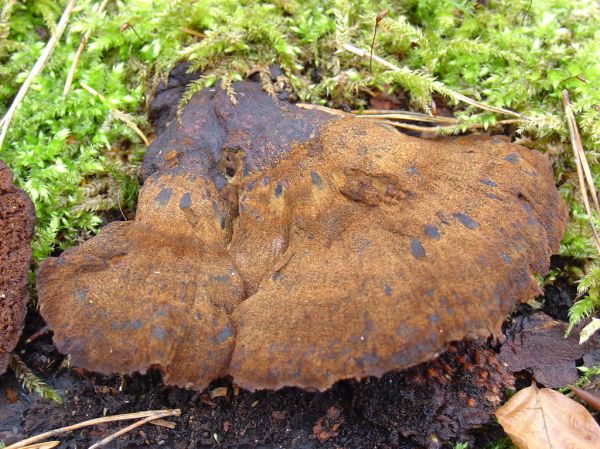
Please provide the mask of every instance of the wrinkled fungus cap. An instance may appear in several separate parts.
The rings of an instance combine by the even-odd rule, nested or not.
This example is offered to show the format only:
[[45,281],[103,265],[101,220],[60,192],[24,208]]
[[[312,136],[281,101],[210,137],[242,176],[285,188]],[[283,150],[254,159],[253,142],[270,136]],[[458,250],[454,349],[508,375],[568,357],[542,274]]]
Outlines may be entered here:
[[27,279],[31,257],[31,249],[30,244],[33,234],[35,218],[33,204],[29,198],[24,192],[13,185],[13,177],[7,166],[0,161],[0,374],[4,373],[8,364],[9,353],[14,349],[21,334],[24,321],[28,296]]
[[540,293],[533,274],[547,272],[550,256],[557,248],[567,222],[567,211],[553,183],[550,165],[542,154],[511,144],[502,137],[474,136],[426,140],[404,135],[382,125],[350,116],[342,117],[306,110],[267,97],[254,82],[235,84],[239,105],[233,105],[220,88],[205,90],[191,99],[180,122],[175,122],[151,145],[144,162],[145,183],[140,195],[136,221],[109,224],[98,236],[42,264],[37,281],[41,311],[53,332],[58,349],[72,355],[73,364],[102,373],[131,373],[157,367],[167,383],[200,389],[219,376],[232,375],[237,384],[250,390],[292,386],[323,390],[340,379],[360,378],[406,368],[435,357],[454,341],[500,334],[501,323],[517,302]]

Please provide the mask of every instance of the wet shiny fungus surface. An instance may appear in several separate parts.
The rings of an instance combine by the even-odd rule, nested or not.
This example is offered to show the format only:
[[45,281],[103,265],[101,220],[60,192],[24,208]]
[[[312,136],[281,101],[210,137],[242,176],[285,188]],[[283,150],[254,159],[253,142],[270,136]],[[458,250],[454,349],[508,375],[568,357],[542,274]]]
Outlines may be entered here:
[[230,374],[238,385],[253,390],[293,386],[324,390],[340,379],[380,376],[389,371],[411,367],[444,352],[453,341],[499,333],[501,323],[518,302],[539,293],[533,273],[544,273],[566,227],[567,213],[555,187],[549,163],[543,155],[486,135],[432,140],[410,137],[373,122],[303,109],[268,98],[254,83],[237,83],[239,106],[234,106],[220,89],[204,90],[190,101],[180,122],[175,121],[150,147],[144,162],[145,183],[140,194],[136,221],[109,224],[98,236],[44,263],[37,278],[41,312],[51,328],[57,348],[72,355],[74,365],[105,373],[130,373],[158,367],[166,383],[202,390],[213,379]]

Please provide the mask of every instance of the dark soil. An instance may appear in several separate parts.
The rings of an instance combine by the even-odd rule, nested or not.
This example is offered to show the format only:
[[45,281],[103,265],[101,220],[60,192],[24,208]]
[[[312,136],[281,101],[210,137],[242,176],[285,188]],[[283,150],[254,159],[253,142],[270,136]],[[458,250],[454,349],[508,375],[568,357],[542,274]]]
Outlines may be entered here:
[[[479,397],[486,388],[477,387],[471,380],[482,371],[491,369],[482,361],[483,368],[473,367],[475,351],[481,354],[483,343],[461,344],[442,357],[443,364],[451,364],[457,375],[440,383],[440,364],[426,364],[401,373],[389,373],[381,379],[369,379],[362,382],[340,382],[325,393],[313,393],[291,388],[275,392],[237,392],[227,379],[216,382],[203,393],[163,386],[157,373],[130,377],[93,375],[77,369],[59,368],[63,358],[56,351],[46,335],[29,345],[23,344],[20,352],[24,361],[65,399],[64,405],[57,405],[21,390],[10,373],[1,377],[0,381],[4,391],[0,400],[0,438],[9,443],[34,434],[96,417],[151,409],[180,408],[183,416],[171,419],[178,424],[176,431],[150,425],[122,437],[109,448],[153,447],[192,448],[201,447],[254,448],[339,448],[405,448],[420,447],[401,433],[409,434],[431,447],[440,447],[434,442],[445,437],[460,437],[475,441],[467,432],[475,414],[475,423],[482,424],[488,420],[493,408]],[[113,425],[85,429],[63,437],[61,448],[84,448],[119,428]],[[509,379],[495,378],[496,394],[501,394],[500,390],[511,377],[505,372]],[[227,396],[211,398],[211,392],[220,387],[227,387]],[[468,394],[481,403],[468,405]],[[27,333],[40,325],[30,321]],[[16,402],[9,403],[15,391],[19,393]],[[462,363],[454,356],[460,353]]]
[[[60,406],[21,389],[11,372],[0,377],[0,440],[10,443],[38,433],[101,416],[154,409],[180,408],[183,415],[169,419],[177,424],[176,430],[148,425],[117,439],[106,448],[202,448],[217,447],[246,449],[289,448],[390,448],[453,447],[444,441],[470,441],[469,448],[484,448],[502,434],[498,427],[491,423],[494,405],[482,397],[497,394],[503,400],[503,390],[512,383],[512,375],[497,362],[495,349],[487,342],[459,343],[437,360],[397,373],[388,373],[380,379],[340,382],[324,393],[308,392],[293,388],[252,393],[237,390],[227,378],[215,382],[203,393],[163,386],[158,373],[132,376],[100,376],[77,369],[61,367],[64,357],[58,353],[52,344],[50,335],[45,335],[28,344],[26,339],[44,326],[37,313],[30,313],[22,341],[17,351],[25,362],[62,396],[65,402]],[[60,448],[84,448],[124,426],[120,423],[87,428],[62,436]],[[545,308],[564,308],[562,297],[553,287],[546,289]],[[532,377],[525,371],[517,374],[525,387]],[[519,312],[519,316],[533,312],[524,306]],[[225,391],[226,387],[226,396],[214,396]]]

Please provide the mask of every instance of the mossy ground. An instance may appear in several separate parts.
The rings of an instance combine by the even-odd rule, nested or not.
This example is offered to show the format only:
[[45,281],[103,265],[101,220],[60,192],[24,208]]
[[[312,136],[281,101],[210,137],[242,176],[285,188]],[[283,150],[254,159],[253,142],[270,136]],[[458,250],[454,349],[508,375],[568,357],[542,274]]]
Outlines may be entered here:
[[[568,89],[596,184],[600,182],[600,4],[586,0],[467,1],[463,0],[336,0],[204,0],[192,1],[162,0],[108,0],[103,11],[99,1],[80,0],[63,38],[15,116],[0,154],[14,172],[17,182],[35,202],[38,224],[33,248],[36,262],[96,232],[111,212],[134,207],[138,186],[137,170],[145,147],[140,137],[113,110],[123,113],[149,136],[153,132],[147,120],[147,106],[155,86],[177,61],[190,61],[192,70],[202,70],[202,76],[189,88],[188,95],[219,80],[225,85],[256,73],[267,91],[284,88],[292,99],[346,109],[366,108],[370,97],[379,93],[401,92],[413,110],[429,112],[432,94],[447,94],[446,105],[462,123],[448,132],[461,132],[474,123],[509,135],[522,144],[549,154],[554,165],[557,184],[571,211],[572,223],[561,245],[561,253],[568,261],[566,268],[554,272],[544,281],[549,282],[558,276],[580,281],[582,298],[572,309],[572,321],[583,320],[600,308],[600,268],[580,195],[562,102],[562,91]],[[66,2],[50,0],[1,0],[0,5],[0,116],[5,112],[55,27]],[[448,91],[462,93],[491,105],[523,113],[528,119],[518,124],[497,125],[504,117],[454,102]],[[387,17],[379,23],[374,53],[403,68],[393,72],[352,54],[341,49],[346,42],[367,49],[371,43],[377,13],[388,9]],[[91,36],[78,63],[71,92],[63,98],[63,87],[83,33]],[[274,63],[283,71],[275,87],[268,78],[268,69]],[[91,94],[88,85],[100,94]]]

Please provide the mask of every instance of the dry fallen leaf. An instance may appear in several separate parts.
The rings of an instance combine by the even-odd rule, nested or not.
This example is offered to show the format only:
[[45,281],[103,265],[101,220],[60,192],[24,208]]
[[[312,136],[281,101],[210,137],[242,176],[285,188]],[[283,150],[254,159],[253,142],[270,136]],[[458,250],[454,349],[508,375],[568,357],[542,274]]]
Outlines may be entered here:
[[535,384],[520,391],[495,412],[500,424],[519,449],[597,449],[600,445],[600,427],[586,409],[580,404],[558,392],[547,388],[539,389]]

